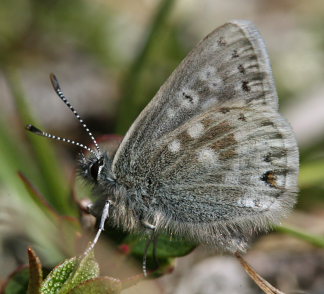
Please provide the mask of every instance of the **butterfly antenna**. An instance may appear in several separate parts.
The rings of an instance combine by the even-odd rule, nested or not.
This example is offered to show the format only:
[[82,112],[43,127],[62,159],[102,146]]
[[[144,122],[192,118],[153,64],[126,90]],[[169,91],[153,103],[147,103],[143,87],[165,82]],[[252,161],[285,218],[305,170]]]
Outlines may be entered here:
[[26,129],[31,132],[37,135],[52,139],[59,141],[60,141],[75,145],[84,149],[92,153],[96,156],[97,156],[97,153],[89,147],[82,144],[73,140],[72,140],[65,138],[56,136],[49,133],[44,132],[36,127],[30,124],[28,124],[27,126],[26,124]]
[[[68,107],[73,113],[75,117],[79,120],[80,123],[84,128],[94,144],[98,154],[95,155],[101,154],[101,151],[98,144],[93,135],[78,113],[70,103],[63,93],[59,84],[57,77],[52,73],[50,75],[50,79],[53,87],[55,91],[58,96]],[[80,144],[77,146],[81,146]]]

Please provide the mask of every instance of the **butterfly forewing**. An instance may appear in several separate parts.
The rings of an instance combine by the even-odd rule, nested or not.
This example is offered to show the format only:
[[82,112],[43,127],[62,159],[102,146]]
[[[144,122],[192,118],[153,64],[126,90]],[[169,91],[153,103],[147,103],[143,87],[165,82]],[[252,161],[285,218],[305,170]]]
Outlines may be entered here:
[[211,107],[217,105],[242,107],[248,105],[254,105],[270,107],[277,109],[277,96],[273,81],[270,64],[263,41],[255,27],[251,23],[244,21],[235,21],[226,24],[214,31],[201,41],[182,62],[135,121],[126,135],[118,151],[113,164],[113,169],[118,175],[126,165],[131,168],[131,164],[136,162],[136,157],[140,154],[141,147],[175,129],[191,118],[207,110]]

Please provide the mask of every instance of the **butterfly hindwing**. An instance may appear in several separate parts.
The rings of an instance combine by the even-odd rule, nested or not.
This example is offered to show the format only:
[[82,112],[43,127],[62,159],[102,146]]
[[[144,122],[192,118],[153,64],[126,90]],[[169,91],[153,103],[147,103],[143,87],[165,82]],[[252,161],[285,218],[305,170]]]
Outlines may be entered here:
[[162,228],[167,226],[174,231],[183,230],[186,235],[205,243],[220,242],[210,230],[221,232],[225,240],[230,240],[228,228],[232,228],[238,231],[252,232],[273,222],[290,210],[294,204],[297,190],[298,154],[296,143],[288,123],[274,110],[264,111],[243,107],[245,108],[215,108],[198,116],[151,144],[139,159],[142,164],[136,168],[137,174],[128,175],[126,180],[135,182],[145,190],[145,209],[148,219]]

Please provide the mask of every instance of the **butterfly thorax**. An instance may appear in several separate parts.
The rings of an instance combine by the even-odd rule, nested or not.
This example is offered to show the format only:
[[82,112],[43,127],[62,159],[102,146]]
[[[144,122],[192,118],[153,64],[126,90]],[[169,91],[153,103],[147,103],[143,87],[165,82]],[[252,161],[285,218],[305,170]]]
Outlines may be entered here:
[[[140,205],[145,199],[144,195],[148,194],[143,189],[131,185],[124,182],[120,182],[113,173],[111,168],[112,160],[106,151],[104,153],[97,156],[92,155],[92,154],[87,157],[82,155],[79,161],[79,173],[83,179],[92,186],[93,194],[97,199],[91,207],[89,212],[98,218],[100,218],[105,201],[109,200],[111,203],[109,222],[118,227],[122,227],[128,231],[133,231],[142,228],[141,221],[143,218],[143,209],[141,209],[142,205]],[[132,204],[137,203],[136,207]],[[146,206],[144,202],[142,207]]]

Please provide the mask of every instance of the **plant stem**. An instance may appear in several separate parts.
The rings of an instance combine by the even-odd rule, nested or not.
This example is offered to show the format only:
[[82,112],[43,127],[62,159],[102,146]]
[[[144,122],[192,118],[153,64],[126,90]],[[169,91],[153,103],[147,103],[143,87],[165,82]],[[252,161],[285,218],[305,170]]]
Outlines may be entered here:
[[142,47],[134,61],[122,85],[123,92],[120,103],[117,120],[117,133],[122,134],[126,132],[130,125],[137,116],[141,109],[140,109],[146,98],[140,97],[139,99],[136,94],[139,87],[141,74],[148,56],[157,38],[156,37],[163,26],[175,0],[162,0],[157,10],[156,16],[154,18],[146,39]]
[[289,234],[303,240],[308,242],[318,247],[324,248],[324,237],[317,236],[306,233],[295,229],[290,227],[284,226],[278,226],[277,228],[276,226],[276,231],[283,233]]

